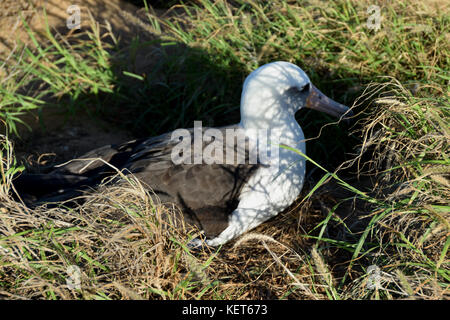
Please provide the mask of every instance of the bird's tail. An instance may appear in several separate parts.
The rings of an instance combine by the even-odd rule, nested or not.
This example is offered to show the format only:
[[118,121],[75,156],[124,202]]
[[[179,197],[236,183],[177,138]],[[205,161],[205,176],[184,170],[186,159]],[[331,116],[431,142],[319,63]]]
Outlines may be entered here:
[[78,175],[60,174],[55,173],[43,174],[22,173],[13,179],[13,184],[18,194],[25,203],[30,206],[34,206],[40,204],[40,203],[64,201],[82,194],[82,188],[86,186],[90,186],[92,183],[91,179],[85,176]]

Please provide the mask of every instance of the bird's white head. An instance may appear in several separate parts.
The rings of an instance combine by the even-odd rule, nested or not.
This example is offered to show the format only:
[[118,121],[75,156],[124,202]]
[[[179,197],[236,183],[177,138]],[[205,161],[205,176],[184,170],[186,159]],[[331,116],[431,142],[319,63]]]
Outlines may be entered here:
[[295,113],[303,107],[314,109],[328,113],[334,116],[340,117],[344,115],[348,116],[350,112],[349,108],[338,103],[327,97],[316,88],[302,69],[294,64],[282,61],[278,61],[264,65],[251,73],[246,79],[244,83],[241,99],[241,125],[245,128],[268,128],[275,127],[295,121]]

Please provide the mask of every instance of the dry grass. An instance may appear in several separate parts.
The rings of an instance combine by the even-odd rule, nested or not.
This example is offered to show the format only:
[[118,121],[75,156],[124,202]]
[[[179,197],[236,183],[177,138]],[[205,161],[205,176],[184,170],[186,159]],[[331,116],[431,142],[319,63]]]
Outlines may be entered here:
[[[98,191],[86,194],[83,204],[72,207],[39,207],[32,210],[12,199],[10,175],[2,174],[0,242],[2,249],[0,279],[3,296],[8,298],[119,299],[199,299],[256,299],[279,298],[302,299],[389,298],[399,297],[437,299],[448,297],[448,259],[449,214],[445,206],[448,198],[448,168],[445,164],[448,141],[441,100],[432,102],[413,96],[395,80],[386,84],[369,86],[362,100],[374,103],[359,127],[363,142],[360,154],[352,161],[361,176],[369,175],[376,181],[367,193],[375,204],[356,198],[349,190],[343,191],[331,180],[298,206],[263,225],[234,244],[216,252],[204,251],[192,254],[185,246],[195,232],[173,222],[169,223],[161,217],[169,212],[177,213],[153,201],[150,192],[131,176],[118,185],[105,183]],[[79,266],[81,273],[79,289],[69,289],[67,280],[72,281],[70,266]],[[11,146],[3,151],[2,173],[11,169],[13,159]],[[366,250],[355,256],[355,247],[366,232],[363,244]],[[408,122],[413,131],[405,131],[404,120]],[[362,161],[368,156],[373,162]],[[389,188],[390,192],[380,192]]]
[[[121,184],[104,183],[98,190],[85,194],[83,203],[30,209],[14,199],[11,178],[17,168],[12,147],[6,137],[2,137],[0,200],[0,297],[10,299],[400,299],[448,299],[450,279],[448,249],[450,245],[449,188],[449,103],[446,73],[442,70],[449,58],[447,23],[440,13],[448,7],[446,2],[435,1],[429,6],[420,1],[412,4],[394,3],[384,11],[383,28],[376,34],[367,31],[364,25],[366,2],[344,1],[323,9],[319,1],[311,1],[308,9],[291,1],[267,5],[252,1],[241,16],[228,2],[220,1],[217,7],[208,7],[208,1],[199,1],[204,5],[188,9],[192,15],[191,24],[185,24],[186,12],[178,16],[177,9],[170,11],[168,19],[151,17],[153,30],[190,46],[206,50],[217,64],[239,66],[246,72],[262,63],[281,58],[305,64],[307,68],[317,71],[313,78],[335,86],[332,78],[371,78],[383,73],[395,76],[367,85],[353,106],[361,112],[353,134],[361,143],[358,153],[334,175],[328,172],[323,180],[311,175],[298,202],[282,214],[220,249],[191,252],[185,245],[197,232],[162,217],[179,215],[178,209],[162,206],[138,180],[118,172]],[[169,81],[163,85],[185,93],[180,99],[190,101],[198,92]],[[104,78],[108,70],[99,67],[94,59],[88,71]],[[68,82],[62,81],[63,89],[55,87],[54,94],[64,91],[76,96]],[[57,65],[47,77],[52,84],[61,76]],[[49,64],[38,65],[30,69],[37,78]],[[64,52],[56,51],[56,56],[71,59],[73,52],[64,46]],[[314,142],[327,150],[335,146],[323,139]],[[108,80],[101,92],[124,83]],[[140,97],[147,109],[148,97],[143,89],[143,96],[129,98],[134,103]],[[167,91],[154,99],[153,106],[167,99]],[[23,100],[12,99],[10,105],[13,113]],[[174,78],[179,78],[175,66],[184,61],[182,57],[169,66],[175,69]],[[202,114],[204,105],[188,106]],[[235,88],[231,85],[220,94],[226,96]],[[35,59],[39,63],[43,58],[54,59],[43,53]],[[419,29],[433,21],[431,30]],[[255,19],[255,24],[247,23],[246,16]]]
[[[394,271],[380,276],[386,283],[394,283],[395,293],[412,298],[441,299],[448,296],[449,266],[448,253],[450,230],[450,209],[448,205],[450,171],[448,150],[450,139],[448,125],[450,101],[448,95],[437,86],[427,85],[416,88],[414,94],[395,79],[390,78],[382,84],[370,84],[359,99],[361,103],[368,102],[368,111],[362,119],[358,129],[362,142],[359,155],[349,162],[356,167],[358,176],[370,176],[374,184],[371,193],[379,201],[372,216],[371,238],[379,244],[379,250],[377,254],[386,258],[384,269]],[[404,274],[399,268],[406,268],[408,275]],[[390,297],[390,288],[384,292]],[[445,281],[439,284],[439,278]],[[430,88],[433,94],[430,99]]]
[[[12,298],[60,298],[67,299],[82,298],[86,299],[105,298],[148,298],[158,296],[162,298],[192,298],[184,287],[177,287],[192,273],[188,270],[198,262],[185,251],[183,245],[188,239],[189,232],[181,225],[167,222],[161,217],[170,210],[160,204],[152,202],[149,192],[136,180],[131,177],[118,185],[104,186],[97,192],[84,196],[84,203],[74,207],[67,207],[62,204],[55,208],[39,207],[31,210],[19,202],[13,200],[5,189],[1,194],[1,217],[0,227],[2,255],[0,272],[2,285],[1,296]],[[67,285],[70,280],[69,267],[74,265],[80,268],[80,276],[81,286],[79,290],[70,290]],[[176,216],[174,208],[171,213]],[[9,180],[6,186],[11,186]]]
[[[0,195],[2,201],[0,219],[0,243],[2,251],[0,269],[1,297],[17,299],[50,299],[54,298],[71,299],[176,299],[209,298],[259,299],[281,297],[292,291],[298,291],[294,297],[313,299],[323,298],[322,294],[310,290],[312,271],[305,266],[301,255],[267,235],[254,237],[250,234],[243,238],[229,251],[222,251],[218,254],[205,251],[191,254],[185,245],[196,232],[174,222],[168,222],[161,217],[170,213],[176,215],[176,209],[170,210],[158,203],[154,203],[150,193],[134,177],[128,177],[122,184],[102,185],[98,191],[84,195],[84,202],[74,207],[62,205],[50,208],[44,206],[31,209],[12,199],[8,189],[12,187],[10,180],[6,181],[5,188]],[[6,172],[10,164],[5,156],[3,166]],[[73,274],[73,266],[79,270],[79,278]],[[69,287],[79,283],[79,288]],[[255,244],[256,239],[261,245]]]
[[[291,291],[299,291],[294,297],[314,299],[323,298],[321,294],[313,293],[309,287],[312,275],[305,266],[301,266],[303,277],[288,270],[296,270],[302,258],[298,253],[266,235],[253,238],[248,235],[235,244],[234,249],[217,254],[206,251],[191,254],[185,245],[195,234],[195,230],[188,229],[173,220],[168,222],[163,216],[176,215],[177,211],[153,201],[150,192],[132,177],[126,177],[121,184],[105,182],[98,190],[83,196],[83,203],[75,206],[62,203],[55,207],[40,206],[31,210],[11,197],[12,185],[8,175],[4,175],[5,181],[1,194],[0,243],[2,249],[0,271],[1,297],[17,299],[143,299],[254,298],[270,298],[281,297]],[[12,153],[7,153],[2,162],[3,173],[11,168]],[[73,273],[74,266],[79,270],[79,277]],[[255,245],[255,239],[261,242],[263,246]],[[81,286],[73,288],[71,284]],[[267,264],[268,259],[275,259]]]

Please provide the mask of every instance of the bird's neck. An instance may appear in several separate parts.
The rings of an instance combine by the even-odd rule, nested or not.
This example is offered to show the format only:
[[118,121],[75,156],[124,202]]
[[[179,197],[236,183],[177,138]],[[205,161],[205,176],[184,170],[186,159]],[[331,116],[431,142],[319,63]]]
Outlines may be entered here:
[[281,143],[296,147],[304,138],[303,132],[296,120],[294,111],[288,106],[284,105],[283,98],[275,94],[270,90],[263,90],[257,87],[247,86],[246,90],[243,94],[241,100],[241,118],[240,125],[245,131],[260,130],[267,130],[274,134],[279,135]]

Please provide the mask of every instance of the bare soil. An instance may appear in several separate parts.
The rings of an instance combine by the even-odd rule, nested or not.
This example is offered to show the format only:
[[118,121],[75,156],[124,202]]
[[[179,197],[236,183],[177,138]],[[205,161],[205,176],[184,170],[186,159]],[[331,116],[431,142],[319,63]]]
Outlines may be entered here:
[[[70,32],[66,25],[66,20],[68,16],[67,9],[70,5],[78,5],[81,9],[81,28],[87,27],[89,19],[89,13],[100,23],[109,22],[116,37],[123,43],[137,35],[144,37],[151,36],[142,24],[128,21],[130,16],[142,15],[143,9],[125,1],[116,0],[2,0],[0,4],[0,77],[4,76],[1,66],[1,61],[8,63],[14,63],[11,58],[13,52],[19,49],[21,43],[32,46],[25,24],[39,36],[45,31],[47,21],[50,28],[62,34]],[[18,158],[24,161],[32,167],[47,166],[79,156],[88,151],[99,146],[123,142],[131,139],[130,134],[122,129],[112,128],[110,124],[87,115],[78,114],[72,117],[53,111],[45,110],[39,116],[35,113],[26,115],[23,120],[31,127],[31,131],[23,125],[19,127],[20,137],[15,141],[15,152]]]
[[88,14],[92,14],[95,20],[103,23],[107,21],[110,23],[117,37],[126,39],[130,35],[142,32],[136,24],[130,22],[128,13],[137,14],[143,10],[125,1],[119,0],[19,0],[3,0],[0,4],[0,58],[7,56],[16,46],[20,42],[31,44],[25,27],[25,23],[29,25],[30,29],[39,34],[45,31],[46,23],[46,19],[51,28],[63,33],[71,31],[65,26],[69,15],[66,10],[72,5],[78,5],[81,10],[81,28],[88,26],[89,18]]

